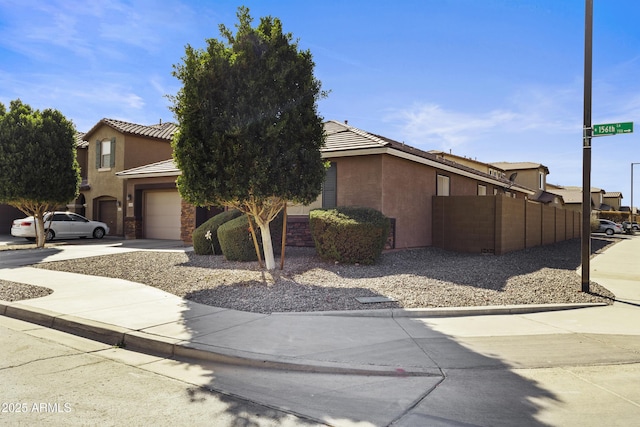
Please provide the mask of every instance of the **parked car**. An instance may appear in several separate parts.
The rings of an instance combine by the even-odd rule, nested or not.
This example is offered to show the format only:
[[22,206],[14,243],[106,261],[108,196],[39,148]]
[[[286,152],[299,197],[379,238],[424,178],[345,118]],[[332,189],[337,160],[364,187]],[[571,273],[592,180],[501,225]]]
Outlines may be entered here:
[[603,232],[610,236],[616,233],[623,233],[624,231],[621,225],[609,220],[599,219],[599,226],[596,232]]
[[[47,242],[56,238],[71,238],[76,237],[80,238],[89,237],[100,239],[109,232],[109,227],[104,222],[93,221],[75,213],[67,212],[55,212],[51,213],[46,213],[44,217],[45,233]],[[18,237],[23,237],[29,240],[35,240],[35,220],[32,216],[12,221],[11,235]]]

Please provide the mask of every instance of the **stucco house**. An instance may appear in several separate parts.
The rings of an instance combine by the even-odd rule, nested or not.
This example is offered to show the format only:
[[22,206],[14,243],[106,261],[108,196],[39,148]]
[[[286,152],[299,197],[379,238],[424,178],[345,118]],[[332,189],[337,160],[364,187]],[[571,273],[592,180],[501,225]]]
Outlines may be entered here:
[[[75,210],[92,219],[108,223],[111,235],[124,236],[125,224],[125,206],[129,204],[133,195],[126,192],[125,182],[117,177],[118,172],[160,161],[171,157],[172,153],[171,142],[172,136],[177,127],[172,123],[161,123],[149,126],[136,124],[105,118],[100,121],[83,136],[84,143],[79,145],[78,156],[82,169],[83,181],[78,199],[73,203]],[[150,206],[158,199],[162,199],[165,194],[148,195]],[[151,208],[148,214],[153,217],[158,208]]]
[[[333,207],[341,205],[364,206],[379,210],[392,219],[394,224],[394,247],[399,248],[428,246],[432,245],[432,197],[436,195],[444,196],[465,195],[490,195],[501,194],[509,197],[525,199],[534,195],[536,191],[514,183],[501,176],[494,176],[384,137],[370,133],[337,121],[326,121],[325,125],[326,141],[321,156],[330,163],[320,197],[309,206],[288,206],[290,242],[310,242],[296,233],[304,233],[309,210],[320,207]],[[205,219],[218,211],[195,208],[180,200],[175,189],[175,179],[180,173],[173,162],[167,159],[154,163],[116,172],[116,177],[125,183],[123,196],[127,201],[125,212],[126,226],[125,234],[127,238],[149,237],[149,231],[145,228],[149,221],[148,192],[165,192],[164,211],[174,230],[178,227],[178,211],[180,224],[180,239],[190,243],[193,230]]]
[[623,196],[621,192],[605,192],[603,196],[603,204],[609,206],[611,211],[621,211],[621,203]]
[[[566,209],[577,211],[582,211],[582,187],[576,186],[563,186],[550,184],[547,191],[560,196],[564,199]],[[593,211],[606,211],[615,210],[607,202],[616,201],[611,199],[607,200],[605,197],[606,192],[602,189],[594,187],[591,188],[591,207]],[[622,197],[622,193],[612,193],[618,195],[613,199],[617,199],[618,207]]]

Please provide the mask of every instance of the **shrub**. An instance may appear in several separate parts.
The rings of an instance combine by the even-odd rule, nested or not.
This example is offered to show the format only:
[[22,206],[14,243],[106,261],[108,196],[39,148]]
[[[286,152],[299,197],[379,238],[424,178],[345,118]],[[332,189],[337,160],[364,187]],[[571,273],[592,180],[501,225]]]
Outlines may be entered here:
[[600,211],[599,214],[599,218],[601,219],[605,219],[618,223],[620,223],[624,221],[629,221],[629,212],[609,211]]
[[371,264],[378,260],[384,248],[390,229],[390,220],[380,212],[374,209],[353,207],[339,207],[334,209],[326,210],[317,209],[310,212],[310,229],[318,255],[323,258],[346,263],[354,263]]
[[[257,261],[257,256],[250,230],[247,215],[243,215],[225,223],[218,228],[217,232],[222,252],[227,260],[234,261]],[[274,254],[280,254],[282,241],[282,226],[284,215],[282,211],[270,224],[270,229]],[[261,253],[262,259],[264,259],[264,253],[262,247],[262,241],[260,229],[253,223]]]
[[[243,214],[239,211],[234,209],[220,213],[211,218],[202,224],[194,231],[192,236],[194,252],[199,255],[218,255],[222,254],[220,243],[217,236],[217,229],[223,224]],[[206,237],[208,230],[210,233],[211,240],[208,240]]]

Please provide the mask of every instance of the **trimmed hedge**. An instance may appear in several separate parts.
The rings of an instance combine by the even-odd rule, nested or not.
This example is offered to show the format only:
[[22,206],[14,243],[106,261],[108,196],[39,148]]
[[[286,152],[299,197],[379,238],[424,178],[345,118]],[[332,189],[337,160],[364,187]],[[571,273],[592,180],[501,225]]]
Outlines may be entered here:
[[310,229],[318,255],[323,258],[344,263],[353,263],[372,264],[378,260],[383,250],[389,234],[391,224],[389,219],[380,212],[370,208],[348,207],[338,207],[330,210],[317,209],[311,211],[309,217]]
[[[217,229],[223,224],[243,214],[239,211],[234,209],[220,213],[211,218],[202,224],[194,231],[192,236],[194,252],[199,255],[218,255],[222,254],[220,243],[217,236]],[[210,231],[211,240],[206,239],[207,231]]]
[[[257,261],[257,256],[250,230],[247,215],[243,214],[242,216],[231,220],[220,226],[217,231],[217,236],[223,253],[226,259],[230,261]],[[282,226],[284,215],[282,211],[270,224],[270,229],[274,254],[280,254],[282,241]],[[260,230],[254,222],[256,234],[262,257],[264,260],[264,253],[262,247],[262,239]]]

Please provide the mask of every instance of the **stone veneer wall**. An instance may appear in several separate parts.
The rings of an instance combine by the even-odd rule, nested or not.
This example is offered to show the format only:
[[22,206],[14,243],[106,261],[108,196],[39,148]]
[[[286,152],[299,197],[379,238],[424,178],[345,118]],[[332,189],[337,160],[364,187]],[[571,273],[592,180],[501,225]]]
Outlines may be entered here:
[[185,245],[191,245],[193,242],[192,238],[192,234],[196,227],[196,207],[182,200],[181,203],[181,239]]
[[142,221],[133,217],[125,217],[124,224],[124,229],[125,239],[139,239],[143,238],[143,234]]

